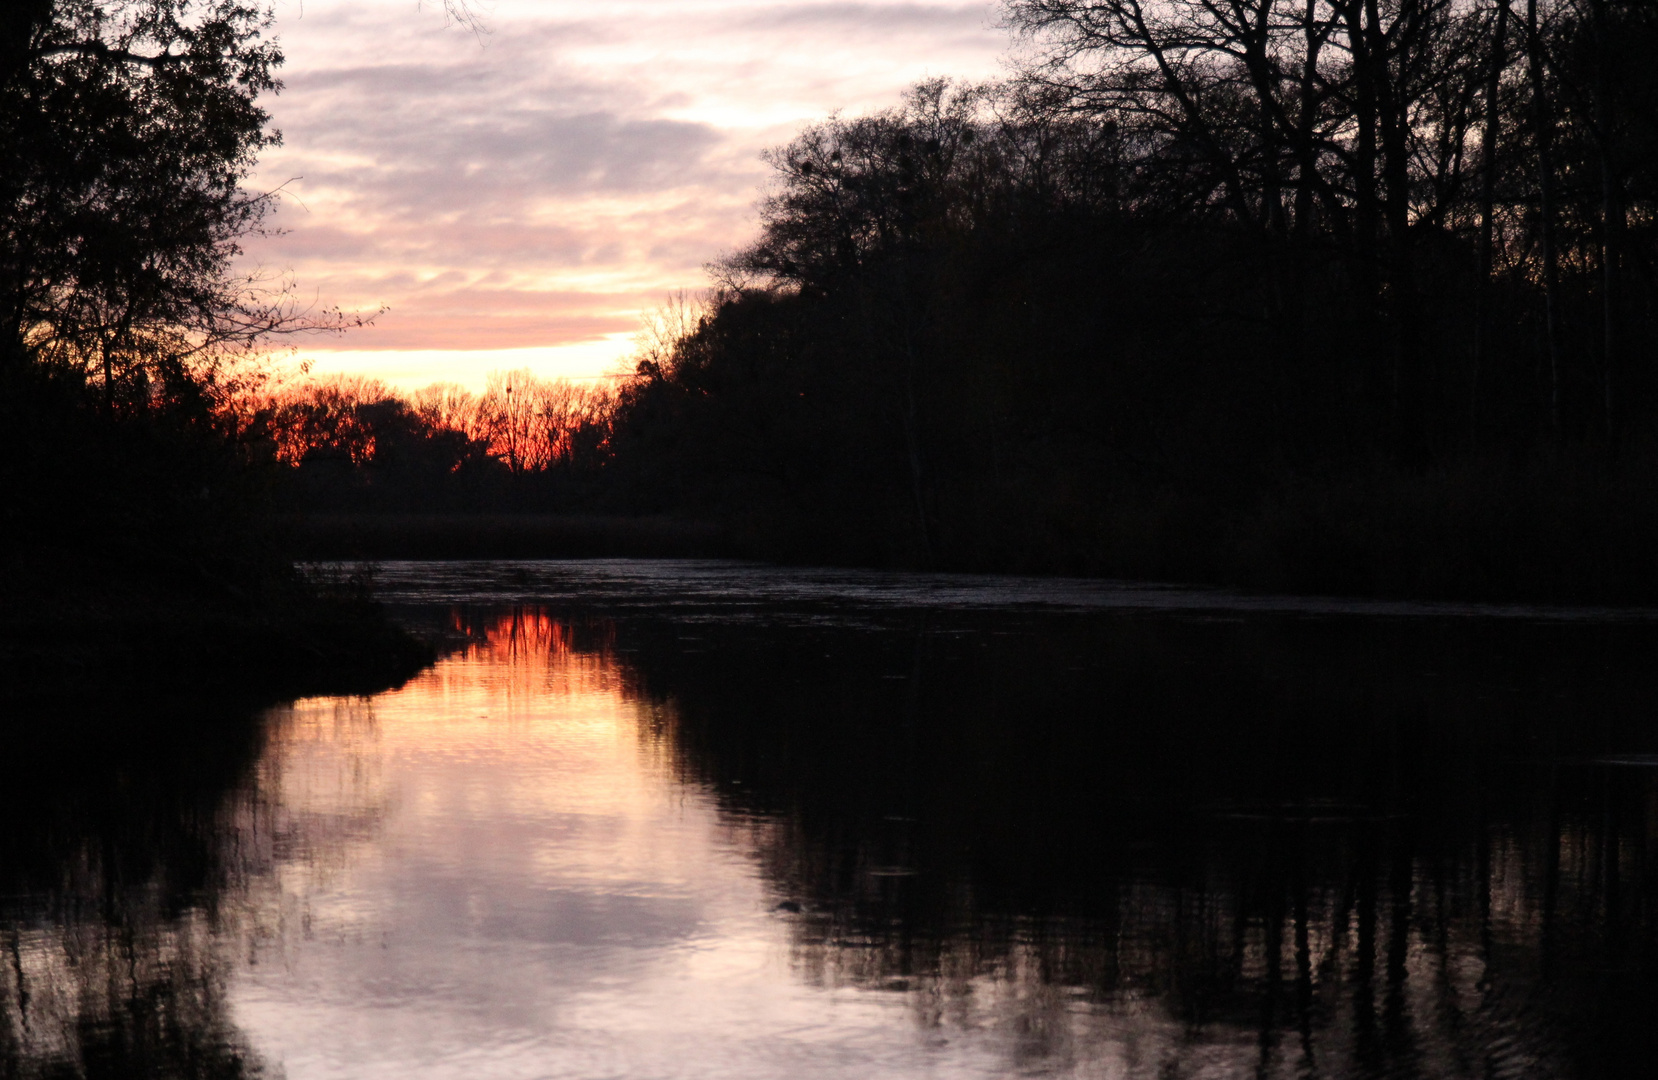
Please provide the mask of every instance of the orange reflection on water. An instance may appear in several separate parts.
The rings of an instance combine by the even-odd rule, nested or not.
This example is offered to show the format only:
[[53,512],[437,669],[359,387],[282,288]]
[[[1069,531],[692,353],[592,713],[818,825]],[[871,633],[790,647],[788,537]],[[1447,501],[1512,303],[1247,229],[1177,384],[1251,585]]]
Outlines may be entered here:
[[522,607],[476,622],[459,610],[451,614],[451,630],[468,638],[466,647],[414,681],[402,692],[447,693],[463,686],[476,687],[481,669],[487,669],[486,686],[493,693],[555,695],[559,697],[606,695],[633,698],[616,656],[614,627],[606,621],[580,625],[551,616],[542,608]]
[[[280,869],[286,908],[303,907],[308,923],[341,929],[381,902],[363,903],[364,895],[408,892],[361,880],[363,867],[386,869],[386,855],[419,852],[428,875],[438,871],[476,907],[520,887],[605,889],[617,881],[687,881],[718,842],[710,821],[687,822],[658,731],[663,706],[639,698],[616,655],[611,626],[558,619],[539,608],[519,608],[476,620],[455,612],[450,627],[468,643],[398,690],[367,699],[319,698],[295,703],[275,723],[260,786],[275,796],[277,834],[295,837],[285,847],[294,857]],[[349,862],[358,874],[335,872]]]

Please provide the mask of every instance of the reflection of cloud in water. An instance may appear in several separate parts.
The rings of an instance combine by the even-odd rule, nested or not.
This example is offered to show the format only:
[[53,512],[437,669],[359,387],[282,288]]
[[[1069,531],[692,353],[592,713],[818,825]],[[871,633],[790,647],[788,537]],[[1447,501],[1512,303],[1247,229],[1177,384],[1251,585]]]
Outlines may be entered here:
[[[401,690],[364,702],[306,701],[288,711],[274,728],[267,770],[276,836],[311,832],[286,842],[258,906],[266,929],[235,989],[236,1014],[258,1044],[296,1076],[592,1074],[596,1071],[651,1072],[674,1065],[686,1041],[703,1044],[706,1061],[754,1054],[781,1030],[814,1026],[813,1007],[797,992],[776,995],[777,973],[766,959],[778,932],[747,862],[723,843],[713,803],[671,779],[646,731],[658,708],[629,693],[603,632],[522,612],[486,623],[472,644]],[[788,1051],[786,1038],[754,1060]]]

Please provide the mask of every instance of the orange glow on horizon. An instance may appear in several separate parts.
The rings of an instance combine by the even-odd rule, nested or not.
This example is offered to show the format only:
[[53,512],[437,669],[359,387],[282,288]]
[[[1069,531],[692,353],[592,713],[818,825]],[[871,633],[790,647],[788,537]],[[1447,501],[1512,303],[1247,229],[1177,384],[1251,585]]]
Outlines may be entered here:
[[[468,457],[480,451],[515,473],[542,471],[574,456],[579,435],[599,452],[609,444],[607,424],[617,395],[610,383],[584,384],[562,379],[539,379],[527,371],[491,372],[481,395],[454,384],[433,384],[410,394],[369,378],[346,376],[306,380],[269,393],[250,394],[231,402],[230,412],[241,426],[271,439],[276,459],[292,467],[313,459],[346,461],[357,467],[374,463],[382,436],[406,431],[428,438],[459,437]],[[459,458],[451,471],[461,467]]]

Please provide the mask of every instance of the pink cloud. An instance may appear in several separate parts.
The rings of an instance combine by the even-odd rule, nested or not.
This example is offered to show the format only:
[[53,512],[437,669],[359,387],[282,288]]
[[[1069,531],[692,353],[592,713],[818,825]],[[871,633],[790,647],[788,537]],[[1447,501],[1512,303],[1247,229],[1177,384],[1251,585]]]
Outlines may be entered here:
[[254,182],[269,188],[295,177],[276,222],[286,233],[249,245],[248,261],[288,272],[323,305],[391,308],[373,327],[349,336],[348,349],[479,349],[554,346],[625,332],[671,289],[705,285],[703,265],[751,236],[752,204],[767,176],[758,153],[833,109],[861,110],[890,104],[904,86],[925,75],[992,76],[1005,43],[991,5],[913,2],[744,3],[739,0],[592,3],[497,0],[483,44],[406,0],[309,0],[280,9],[278,29],[287,55],[286,90],[269,105],[285,144],[269,152]]

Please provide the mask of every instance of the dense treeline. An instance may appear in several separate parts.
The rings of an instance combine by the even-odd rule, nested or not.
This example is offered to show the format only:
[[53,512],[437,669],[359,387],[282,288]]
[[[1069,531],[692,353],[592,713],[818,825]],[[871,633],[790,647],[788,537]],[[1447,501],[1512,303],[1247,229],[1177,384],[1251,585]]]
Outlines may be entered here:
[[609,422],[614,396],[606,384],[537,378],[527,370],[491,372],[482,393],[475,394],[454,383],[438,383],[405,395],[374,379],[348,376],[300,381],[276,390],[245,395],[235,406],[241,427],[280,464],[278,490],[284,506],[301,511],[418,512],[568,509],[591,502],[609,450]]
[[775,553],[877,562],[1186,576],[1304,589],[1620,598],[1658,593],[1654,548],[1654,245],[1658,199],[1658,83],[1646,59],[1658,45],[1658,7],[1621,0],[1016,0],[1007,11],[1027,43],[1022,77],[988,89],[929,82],[885,114],[819,123],[770,158],[778,173],[757,242],[720,262],[710,303],[641,364],[616,413],[615,481],[652,506],[725,515]]

